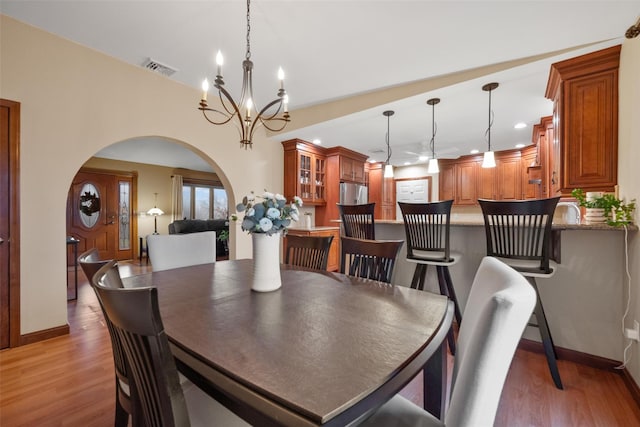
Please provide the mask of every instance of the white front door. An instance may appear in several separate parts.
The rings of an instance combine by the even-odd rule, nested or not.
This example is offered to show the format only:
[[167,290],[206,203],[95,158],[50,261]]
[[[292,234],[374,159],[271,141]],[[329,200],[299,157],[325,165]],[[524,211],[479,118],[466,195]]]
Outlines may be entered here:
[[[402,180],[396,181],[396,198],[397,202],[418,203],[427,203],[429,200],[429,188],[427,179],[418,179],[414,180]],[[396,206],[397,211],[396,216],[397,219],[402,219],[402,214],[398,206]]]

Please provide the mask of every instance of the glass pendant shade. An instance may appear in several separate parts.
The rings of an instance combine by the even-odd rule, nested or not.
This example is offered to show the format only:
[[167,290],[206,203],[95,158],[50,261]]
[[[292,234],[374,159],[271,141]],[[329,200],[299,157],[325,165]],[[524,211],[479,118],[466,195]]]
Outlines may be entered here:
[[430,159],[428,164],[428,168],[427,172],[431,174],[438,174],[439,172],[438,160],[435,158],[431,158],[433,159]]
[[482,166],[484,168],[492,168],[496,167],[495,159],[493,151],[485,151]]
[[394,175],[393,170],[393,166],[389,164],[386,164],[384,170],[384,178],[393,178]]

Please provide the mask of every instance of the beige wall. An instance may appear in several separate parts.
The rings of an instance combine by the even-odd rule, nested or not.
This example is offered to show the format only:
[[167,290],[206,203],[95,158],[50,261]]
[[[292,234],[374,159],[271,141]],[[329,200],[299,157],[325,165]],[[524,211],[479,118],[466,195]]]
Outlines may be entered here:
[[[628,200],[635,199],[640,202],[640,174],[638,166],[640,157],[640,37],[624,41],[621,54],[619,89],[619,175],[620,195]],[[629,270],[631,279],[619,284],[624,290],[622,304],[624,309],[627,303],[628,288],[631,292],[629,312],[625,324],[627,328],[633,326],[633,320],[640,320],[640,240],[637,232],[629,233]],[[629,362],[628,369],[634,378],[637,384],[640,384],[640,347],[637,342],[633,342],[627,355]],[[636,209],[635,222],[638,223],[640,215]],[[619,360],[623,358],[621,353]]]
[[[138,67],[134,67],[17,22],[0,15],[0,97],[22,102],[20,185],[21,189],[21,330],[23,334],[66,324],[65,263],[65,201],[70,182],[79,168],[99,150],[113,143],[140,136],[163,136],[185,145],[207,158],[220,175],[233,206],[236,199],[252,190],[268,189],[280,192],[282,188],[282,152],[277,142],[268,141],[263,133],[256,136],[253,151],[239,151],[235,128],[210,126],[196,110],[199,92]],[[640,192],[637,188],[640,172],[635,164],[640,157],[640,134],[637,103],[640,96],[637,77],[640,73],[640,38],[623,43],[620,77],[620,180],[622,196],[640,198]],[[431,80],[427,85],[406,85],[391,93],[384,91],[377,96],[373,94],[292,113],[293,119],[290,129],[351,112],[448,84]],[[630,233],[632,311],[629,319],[640,318],[639,274],[638,256],[640,249],[636,233]],[[250,257],[250,238],[231,227],[231,257]],[[631,372],[640,383],[640,365],[637,344],[633,345]],[[42,268],[32,269],[27,260],[38,259]],[[43,218],[40,206],[47,206],[47,216]],[[624,288],[627,283],[616,283],[611,285]],[[621,297],[620,305],[624,306],[626,299]]]
[[[1,15],[0,30],[0,97],[21,102],[20,170],[21,236],[21,333],[25,334],[67,324],[67,309],[65,288],[65,213],[67,193],[73,176],[86,161],[102,148],[130,138],[153,135],[165,137],[187,146],[208,159],[220,176],[229,194],[231,205],[235,205],[235,199],[255,189],[282,192],[282,148],[274,149],[263,133],[258,132],[252,151],[239,150],[237,131],[232,126],[220,127],[208,124],[196,109],[200,92],[138,67],[131,66],[20,23]],[[248,257],[251,253],[250,238],[232,228],[231,256]],[[39,268],[33,269],[26,260],[39,259]],[[47,207],[46,215],[42,216],[42,205]]]

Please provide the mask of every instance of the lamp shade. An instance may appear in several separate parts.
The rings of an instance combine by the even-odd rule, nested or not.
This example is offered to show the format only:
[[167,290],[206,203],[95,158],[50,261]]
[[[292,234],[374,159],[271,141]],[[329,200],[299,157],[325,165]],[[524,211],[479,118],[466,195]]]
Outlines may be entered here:
[[431,174],[438,174],[439,172],[439,168],[438,161],[436,158],[432,158],[429,160],[427,172]]
[[484,168],[491,168],[496,167],[495,159],[493,151],[485,151],[482,166]]
[[156,216],[163,215],[164,213],[162,210],[156,207],[149,209],[147,212],[148,215]]
[[394,175],[393,170],[393,166],[389,164],[386,164],[384,170],[384,178],[393,178]]

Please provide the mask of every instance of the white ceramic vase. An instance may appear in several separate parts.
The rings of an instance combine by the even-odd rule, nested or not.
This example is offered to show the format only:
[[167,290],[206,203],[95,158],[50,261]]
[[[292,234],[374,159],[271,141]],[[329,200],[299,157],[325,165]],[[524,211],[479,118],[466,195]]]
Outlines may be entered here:
[[253,276],[251,289],[258,292],[269,292],[279,289],[282,285],[280,271],[280,233],[269,235],[262,233],[252,233],[253,251]]

